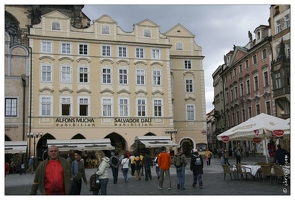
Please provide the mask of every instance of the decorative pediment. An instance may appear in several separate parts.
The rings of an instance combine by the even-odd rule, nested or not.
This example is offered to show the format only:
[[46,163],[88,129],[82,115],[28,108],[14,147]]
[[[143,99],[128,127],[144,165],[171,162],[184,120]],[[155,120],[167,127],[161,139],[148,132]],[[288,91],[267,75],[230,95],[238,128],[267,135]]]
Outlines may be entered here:
[[163,66],[163,63],[156,61],[152,62],[151,63],[150,65],[152,65],[150,66],[157,65]]
[[153,92],[152,91],[152,95],[158,94],[163,95],[164,95],[164,93],[158,90],[157,90]]
[[91,92],[91,91],[85,88],[82,88],[78,90],[77,93],[80,93],[85,92],[90,94]]
[[53,90],[48,87],[45,87],[39,90],[40,92],[49,91],[51,93],[53,93],[55,91]]
[[87,58],[79,58],[78,57],[77,62],[84,61],[88,62],[89,64],[91,61],[91,60]]
[[147,95],[147,92],[143,90],[138,90],[140,91],[135,92],[135,94],[143,93],[143,94]]
[[42,56],[38,58],[40,59],[38,60],[49,59],[53,61],[55,60],[53,57],[49,56]]
[[118,64],[123,62],[127,64],[128,65],[131,63],[127,60],[120,59],[122,60],[118,60],[116,63]]
[[136,65],[140,64],[147,65],[147,63],[143,61],[137,61],[133,64]]
[[263,69],[268,68],[268,64],[266,64],[262,66],[261,69]]
[[258,70],[256,69],[252,71],[252,74],[258,73]]
[[195,101],[195,98],[192,98],[191,96],[187,98],[185,98],[185,101],[190,101],[188,100]]
[[108,89],[105,89],[100,92],[101,94],[105,93],[109,93],[113,94],[115,93],[111,90],[107,88]]
[[184,73],[183,71],[183,76],[185,76],[189,74],[191,74],[194,78],[194,73],[191,71],[185,71]]
[[58,59],[60,60],[58,61],[66,60],[70,60],[71,62],[75,61],[71,58],[69,57],[62,57]]
[[131,92],[125,89],[121,89],[121,90],[117,92],[119,94],[124,93],[131,94]]
[[254,99],[257,103],[260,99],[260,97],[256,96],[255,95]]
[[251,76],[249,74],[245,74],[244,78],[246,79],[247,78]]
[[243,77],[240,77],[239,80],[239,82],[243,82]]
[[58,91],[61,93],[66,92],[66,91],[72,93],[74,91],[72,90],[67,87],[64,88]]
[[114,63],[113,60],[106,58],[101,60],[100,59],[100,63],[106,62],[110,62],[112,65]]

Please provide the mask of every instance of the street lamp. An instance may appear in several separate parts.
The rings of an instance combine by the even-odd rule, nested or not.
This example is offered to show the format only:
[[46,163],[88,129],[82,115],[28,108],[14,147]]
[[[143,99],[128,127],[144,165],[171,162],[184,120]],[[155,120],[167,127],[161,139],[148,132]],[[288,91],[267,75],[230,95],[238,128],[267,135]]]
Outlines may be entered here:
[[172,142],[173,139],[172,134],[177,134],[177,129],[168,129],[170,130],[165,130],[165,134],[170,134],[171,140]]
[[[32,133],[27,133],[27,135],[30,139],[31,141],[31,138],[34,138],[34,144],[33,142],[34,146],[34,160],[36,161],[36,137],[37,139],[40,135],[40,139],[42,137],[43,133],[42,132],[38,133],[39,132],[34,133],[30,132]],[[34,166],[37,166],[35,164],[36,162],[34,162]]]

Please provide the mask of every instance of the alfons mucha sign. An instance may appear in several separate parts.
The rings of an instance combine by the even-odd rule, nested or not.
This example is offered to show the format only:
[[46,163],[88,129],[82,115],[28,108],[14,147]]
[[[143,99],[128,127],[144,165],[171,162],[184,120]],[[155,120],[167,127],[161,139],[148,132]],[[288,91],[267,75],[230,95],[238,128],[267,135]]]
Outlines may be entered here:
[[84,118],[79,117],[73,118],[74,117],[70,118],[56,118],[55,121],[55,126],[66,127],[88,127],[95,126],[95,122],[93,118]]

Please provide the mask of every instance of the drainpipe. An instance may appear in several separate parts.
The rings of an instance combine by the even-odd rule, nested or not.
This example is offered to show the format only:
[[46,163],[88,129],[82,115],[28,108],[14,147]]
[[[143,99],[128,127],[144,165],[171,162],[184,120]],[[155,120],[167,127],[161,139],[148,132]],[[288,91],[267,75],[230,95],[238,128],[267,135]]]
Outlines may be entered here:
[[[30,55],[30,80],[29,84],[30,90],[29,94],[30,98],[29,103],[29,125],[28,123],[29,129],[29,133],[31,133],[32,121],[31,123],[32,119],[32,48],[28,46],[29,51]],[[29,155],[28,159],[29,158],[31,157],[30,153],[31,147],[31,139],[29,139]]]
[[[21,76],[23,88],[23,135],[22,140],[25,141],[25,111],[26,105],[25,107],[26,103],[25,99],[26,93],[26,76],[27,75],[23,74]],[[22,163],[24,160],[24,156],[22,156]],[[27,158],[27,153],[26,156]]]

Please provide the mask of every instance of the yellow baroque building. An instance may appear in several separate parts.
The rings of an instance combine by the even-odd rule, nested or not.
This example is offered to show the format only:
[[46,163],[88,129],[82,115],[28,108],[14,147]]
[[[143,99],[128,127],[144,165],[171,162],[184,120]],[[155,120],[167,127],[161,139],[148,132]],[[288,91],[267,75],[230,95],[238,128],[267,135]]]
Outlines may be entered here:
[[[31,52],[29,110],[29,133],[42,133],[42,137],[36,138],[37,149],[44,148],[48,139],[64,140],[79,139],[100,139],[109,138],[118,153],[135,150],[134,143],[136,136],[169,136],[173,142],[185,148],[185,154],[189,156],[192,148],[205,149],[207,144],[206,133],[205,96],[204,77],[202,48],[195,43],[193,34],[180,24],[176,25],[164,34],[160,32],[160,27],[148,19],[135,24],[132,32],[126,32],[119,27],[116,22],[109,15],[103,15],[86,28],[76,28],[71,25],[71,19],[67,16],[56,10],[41,16],[41,22],[31,27],[27,36]],[[34,152],[34,147],[30,144],[30,152]],[[152,151],[151,156],[156,152]]]

